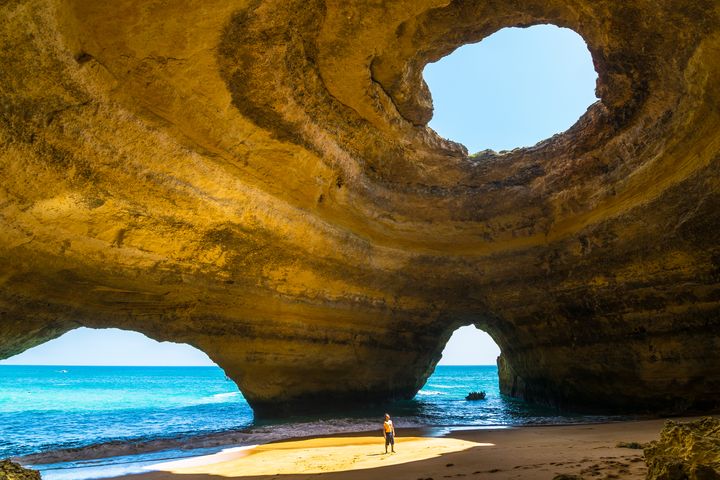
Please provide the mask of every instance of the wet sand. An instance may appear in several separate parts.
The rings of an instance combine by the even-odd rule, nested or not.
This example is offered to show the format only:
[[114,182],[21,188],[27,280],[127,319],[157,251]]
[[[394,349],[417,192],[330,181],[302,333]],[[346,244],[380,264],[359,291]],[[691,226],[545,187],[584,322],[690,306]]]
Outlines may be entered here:
[[642,450],[618,447],[619,442],[648,442],[658,438],[665,420],[642,421],[587,425],[532,427],[523,427],[494,430],[456,430],[442,437],[421,436],[419,431],[397,431],[396,454],[384,454],[384,443],[381,434],[360,433],[271,443],[251,448],[154,465],[155,472],[121,477],[126,480],[206,480],[227,478],[260,479],[321,479],[334,480],[389,479],[436,480],[448,478],[486,479],[537,479],[549,480],[561,473],[580,475],[586,479],[644,479],[646,471]]

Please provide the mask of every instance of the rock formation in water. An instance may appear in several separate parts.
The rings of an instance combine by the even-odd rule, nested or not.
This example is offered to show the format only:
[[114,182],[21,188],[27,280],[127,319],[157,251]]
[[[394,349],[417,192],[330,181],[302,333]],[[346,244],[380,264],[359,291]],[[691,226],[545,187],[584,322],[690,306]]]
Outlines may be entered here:
[[667,422],[661,433],[660,439],[651,443],[644,451],[648,467],[647,480],[720,480],[720,419],[708,417],[701,420],[685,423]]
[[[344,2],[328,0],[179,0],[165,3],[134,0],[8,0],[0,3],[0,356],[9,357],[80,326],[123,328],[201,348],[233,378],[256,411],[264,414],[322,404],[411,397],[431,373],[449,336],[459,326],[473,324],[489,333],[503,350],[503,390],[524,399],[563,407],[659,411],[717,407],[720,376],[720,5],[716,0],[667,1],[561,0],[399,0],[391,2]],[[428,128],[433,102],[421,75],[424,65],[504,28],[544,23],[572,28],[586,40],[598,73],[597,102],[567,131],[530,148],[472,154]]]

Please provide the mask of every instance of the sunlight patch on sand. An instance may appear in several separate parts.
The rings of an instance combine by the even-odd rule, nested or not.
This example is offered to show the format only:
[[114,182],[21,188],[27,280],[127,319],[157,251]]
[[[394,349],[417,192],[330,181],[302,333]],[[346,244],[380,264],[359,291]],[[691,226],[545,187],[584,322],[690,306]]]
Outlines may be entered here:
[[437,457],[444,454],[465,450],[475,447],[493,447],[493,443],[482,443],[450,438],[409,437],[396,439],[396,454],[384,454],[384,443],[382,437],[331,437],[274,443],[257,446],[225,450],[217,454],[154,465],[147,469],[178,474],[201,474],[231,477],[283,474],[294,474],[305,473],[310,474],[365,469],[394,465]]

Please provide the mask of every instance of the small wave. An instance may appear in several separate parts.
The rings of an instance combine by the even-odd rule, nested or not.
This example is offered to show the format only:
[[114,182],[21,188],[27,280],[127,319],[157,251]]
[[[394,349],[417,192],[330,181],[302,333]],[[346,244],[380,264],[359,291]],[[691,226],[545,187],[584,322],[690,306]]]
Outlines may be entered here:
[[219,399],[224,399],[233,397],[237,396],[241,393],[239,392],[229,392],[225,393],[221,393],[213,395],[212,394],[212,398]]
[[220,403],[234,401],[235,397],[239,397],[242,399],[240,392],[227,392],[215,394],[205,397],[190,401],[190,405],[200,405]]

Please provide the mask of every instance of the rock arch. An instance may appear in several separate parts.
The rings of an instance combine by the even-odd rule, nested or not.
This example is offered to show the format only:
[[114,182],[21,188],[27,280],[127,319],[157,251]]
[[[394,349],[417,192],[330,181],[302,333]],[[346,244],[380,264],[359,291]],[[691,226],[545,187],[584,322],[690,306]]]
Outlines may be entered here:
[[[534,401],[565,407],[666,411],[716,407],[720,375],[720,253],[717,230],[720,225],[720,114],[720,15],[716,2],[519,1],[410,0],[359,6],[348,2],[184,0],[161,6],[138,1],[31,0],[0,5],[0,222],[0,357],[9,356],[79,325],[121,327],[200,347],[233,377],[257,411],[269,414],[348,399],[373,400],[410,396],[423,384],[453,326],[474,323],[497,339],[505,355],[503,383],[507,392]],[[532,148],[468,157],[463,146],[442,140],[426,127],[432,103],[421,77],[423,64],[503,27],[545,23],[573,28],[587,40],[599,74],[599,101],[570,130]]]

